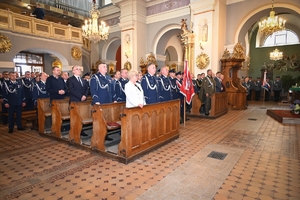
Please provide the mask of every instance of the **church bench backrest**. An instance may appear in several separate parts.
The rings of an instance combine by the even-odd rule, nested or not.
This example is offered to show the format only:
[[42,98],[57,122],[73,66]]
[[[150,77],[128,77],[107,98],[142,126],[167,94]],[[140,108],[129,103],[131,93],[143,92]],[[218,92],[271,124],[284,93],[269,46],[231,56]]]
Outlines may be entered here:
[[69,140],[72,142],[79,143],[80,145],[81,141],[80,135],[82,130],[83,125],[93,124],[92,123],[92,118],[91,111],[92,109],[91,100],[87,100],[89,101],[79,102],[71,102],[70,105],[70,123]]
[[38,121],[39,133],[45,133],[45,125],[46,117],[50,117],[51,116],[51,112],[50,99],[48,98],[40,98],[37,100],[38,112]]
[[[120,115],[125,107],[125,102],[121,102],[117,103],[112,103],[108,104],[94,105],[92,109],[93,125],[93,134],[91,140],[91,146],[93,149],[97,149],[103,151],[105,151],[105,147],[104,142],[105,142],[105,138],[110,128],[109,128],[107,123],[113,122],[114,123],[118,122],[122,119],[120,119]],[[115,128],[119,128],[121,127],[117,127]]]
[[61,138],[61,131],[62,121],[71,119],[70,118],[69,105],[69,99],[62,99],[58,100],[52,100],[51,105],[52,117],[52,121],[51,132],[57,137]]
[[121,128],[121,141],[118,148],[118,155],[128,160],[132,159],[137,156],[148,150],[152,149],[169,141],[178,137],[179,137],[180,113],[180,100],[173,100],[165,102],[147,105],[142,108],[137,107],[133,108],[124,108],[121,120],[122,125]]

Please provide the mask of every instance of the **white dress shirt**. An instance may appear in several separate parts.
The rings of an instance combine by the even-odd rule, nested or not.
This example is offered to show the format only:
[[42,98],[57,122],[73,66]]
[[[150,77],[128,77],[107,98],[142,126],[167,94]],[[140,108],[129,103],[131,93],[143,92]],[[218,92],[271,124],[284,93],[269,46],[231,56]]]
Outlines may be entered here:
[[146,105],[146,103],[144,97],[144,93],[142,88],[140,84],[138,83],[137,83],[134,85],[131,81],[127,81],[129,82],[125,84],[125,88],[126,102],[126,108],[136,107],[140,104]]

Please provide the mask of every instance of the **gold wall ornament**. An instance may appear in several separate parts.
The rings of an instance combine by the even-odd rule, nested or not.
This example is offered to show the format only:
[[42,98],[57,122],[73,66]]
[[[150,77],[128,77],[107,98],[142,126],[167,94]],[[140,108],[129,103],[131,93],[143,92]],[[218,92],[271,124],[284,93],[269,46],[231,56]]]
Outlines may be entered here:
[[244,50],[244,49],[241,44],[241,43],[238,42],[234,47],[234,48],[231,58],[236,59],[245,59]]
[[73,46],[71,50],[71,54],[74,59],[76,60],[80,60],[82,56],[82,54],[81,49],[77,46]]
[[54,60],[52,63],[52,67],[56,66],[60,68],[61,70],[62,68],[62,64],[60,60],[58,59]]
[[124,65],[124,69],[128,70],[129,72],[131,70],[132,66],[130,62],[128,60]]
[[2,53],[6,53],[10,51],[12,46],[10,39],[6,36],[0,33],[0,52]]
[[197,67],[200,69],[204,69],[209,65],[210,61],[210,60],[209,56],[205,53],[201,52],[201,54],[197,56],[196,61]]

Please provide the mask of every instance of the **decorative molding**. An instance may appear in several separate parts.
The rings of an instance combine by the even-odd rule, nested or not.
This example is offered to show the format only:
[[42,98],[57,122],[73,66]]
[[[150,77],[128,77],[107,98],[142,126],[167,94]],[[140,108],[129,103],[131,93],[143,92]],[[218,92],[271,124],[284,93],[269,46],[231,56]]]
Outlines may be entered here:
[[160,22],[163,20],[161,19],[166,20],[173,19],[175,15],[177,17],[178,17],[190,15],[190,7],[188,6],[184,6],[186,7],[181,7],[177,9],[172,10],[161,13],[155,14],[156,15],[147,16],[146,23],[147,24],[158,22]]
[[156,4],[152,6],[147,7],[147,16],[153,15],[168,11],[176,9],[182,7],[189,6],[190,2],[190,0],[170,1],[172,0],[164,2],[157,4]]

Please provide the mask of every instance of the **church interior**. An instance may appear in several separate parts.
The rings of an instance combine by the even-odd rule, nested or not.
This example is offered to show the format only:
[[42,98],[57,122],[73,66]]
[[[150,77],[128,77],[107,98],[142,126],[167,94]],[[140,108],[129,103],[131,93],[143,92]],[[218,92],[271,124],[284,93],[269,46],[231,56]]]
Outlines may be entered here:
[[[26,71],[51,74],[53,65],[72,75],[72,66],[81,66],[83,74],[96,74],[98,63],[106,63],[109,76],[122,69],[138,71],[145,75],[148,63],[155,63],[157,71],[165,66],[177,72],[185,69],[184,61],[188,61],[188,70],[196,77],[210,68],[214,74],[220,71],[225,76],[223,81],[226,91],[212,96],[212,108],[209,116],[199,115],[201,102],[196,94],[192,100],[192,109],[186,113],[188,120],[179,125],[179,101],[145,106],[141,115],[137,109],[126,110],[123,104],[92,106],[87,102],[83,105],[69,104],[69,100],[51,103],[47,100],[39,101],[37,112],[25,114],[22,121],[26,130],[7,133],[7,125],[0,123],[0,199],[104,199],[108,200],[155,199],[204,199],[256,199],[260,200],[275,199],[300,199],[300,115],[295,112],[289,120],[268,113],[274,109],[290,113],[291,104],[300,100],[300,0],[107,0],[1,0],[0,5],[0,72],[15,71],[22,78]],[[271,94],[267,102],[263,91],[258,98],[246,100],[247,91],[241,84],[244,77],[250,77],[254,80],[267,77],[270,81],[282,80],[283,86],[278,102]],[[80,130],[94,136],[88,140],[64,130],[65,124],[73,131],[80,123]],[[33,13],[38,6],[45,12],[43,19],[38,19]],[[61,111],[53,111],[54,107],[65,109],[69,116],[68,120],[63,120],[64,115],[58,116]],[[119,120],[123,123],[117,129],[101,128]],[[268,24],[272,14],[279,23],[272,29]],[[114,140],[110,143],[104,140],[109,131]],[[75,116],[82,121],[71,122],[70,117]],[[61,121],[55,122],[53,113]],[[44,104],[50,111],[50,119],[48,115]],[[53,128],[50,123],[59,125]]]

